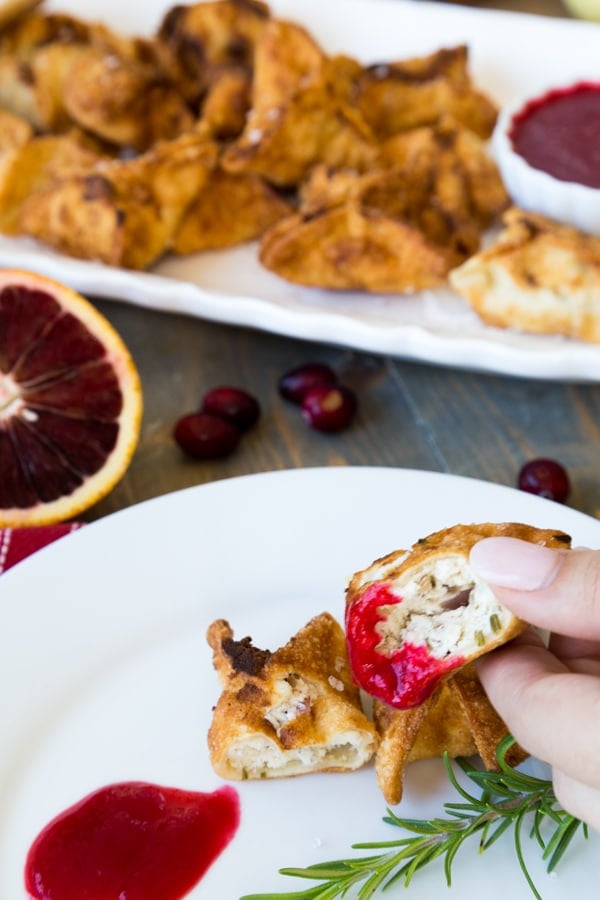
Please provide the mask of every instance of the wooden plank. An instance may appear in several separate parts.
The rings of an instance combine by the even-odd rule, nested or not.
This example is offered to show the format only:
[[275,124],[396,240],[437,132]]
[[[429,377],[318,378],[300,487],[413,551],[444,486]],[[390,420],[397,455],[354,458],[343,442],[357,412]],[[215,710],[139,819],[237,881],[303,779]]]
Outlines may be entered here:
[[[561,384],[451,370],[370,355],[245,329],[145,310],[112,302],[99,302],[98,306],[118,328],[138,363],[144,388],[145,410],[141,442],[125,479],[85,517],[91,520],[128,505],[181,488],[238,475],[305,466],[368,465],[393,466],[450,472],[513,486],[522,463],[535,456],[550,456],[565,463],[575,484],[571,504],[592,514],[600,509],[600,485],[596,476],[600,442],[600,391],[598,386]],[[199,462],[185,458],[173,440],[172,429],[177,417],[198,407],[205,391],[222,383],[244,388],[258,398],[262,408],[261,419],[232,456],[222,460]],[[357,390],[360,411],[350,430],[334,435],[319,434],[305,426],[296,407],[278,397],[277,379],[290,368],[310,361],[326,362],[338,371],[341,380]]]

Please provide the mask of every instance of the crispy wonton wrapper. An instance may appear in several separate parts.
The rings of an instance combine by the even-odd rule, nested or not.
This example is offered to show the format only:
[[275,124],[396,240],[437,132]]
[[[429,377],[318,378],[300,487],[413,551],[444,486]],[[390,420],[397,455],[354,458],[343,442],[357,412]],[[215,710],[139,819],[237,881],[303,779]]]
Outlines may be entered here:
[[79,176],[90,171],[99,159],[99,155],[75,137],[68,135],[44,135],[27,141],[15,147],[0,159],[0,229],[4,234],[15,235],[23,232],[21,218],[24,208],[29,204],[35,206],[38,197],[46,190],[62,180]]
[[271,15],[268,6],[258,0],[211,0],[187,5],[176,5],[170,8],[159,27],[157,34],[158,49],[166,71],[183,96],[192,104],[198,106],[211,87],[226,71],[236,70],[251,73],[254,63],[255,46]]
[[526,332],[561,335],[595,343],[600,343],[600,238],[588,235],[537,214],[524,211],[513,207],[505,213],[503,229],[494,243],[474,256],[450,273],[451,286],[467,300],[485,323],[496,327],[518,329]]
[[[183,98],[165,79],[149,41],[121,36],[100,24],[89,24],[70,16],[34,14],[23,18],[0,34],[0,105],[29,121],[38,133],[62,133],[78,123],[90,131],[108,139],[145,150],[155,140],[173,137],[192,125],[192,118]],[[123,140],[120,133],[125,127],[127,131]]]
[[207,639],[213,650],[213,661],[224,689],[216,705],[208,736],[211,764],[220,777],[234,780],[273,778],[322,771],[349,771],[364,765],[373,755],[376,740],[374,726],[362,710],[359,694],[348,669],[343,629],[327,612],[314,618],[282,647],[272,653],[254,648],[249,637],[237,642],[228,623],[223,620],[214,621],[208,629]]
[[374,164],[379,149],[370,128],[352,106],[343,100],[326,55],[304,28],[285,21],[270,20],[257,43],[252,94],[252,106],[244,130],[236,142],[227,148],[223,160],[224,168],[232,172],[254,172],[281,186],[296,186],[317,162],[332,166],[350,166],[362,171]]
[[315,165],[299,189],[300,213],[282,222],[264,236],[259,252],[263,266],[292,282],[330,289],[357,289],[372,292],[408,293],[444,284],[450,271],[478,250],[482,233],[510,202],[495,164],[488,156],[480,137],[447,118],[438,123],[396,136],[382,145],[375,170],[362,174],[350,167],[332,168],[323,164]]
[[308,286],[342,290],[361,290],[380,293],[408,293],[439,285],[461,255],[428,239],[425,234],[412,224],[384,215],[376,210],[362,209],[356,204],[347,204],[312,215],[297,214],[282,220],[266,232],[261,242],[259,257],[264,266],[286,280]]
[[210,137],[224,141],[231,140],[239,136],[245,127],[246,119],[251,106],[251,91],[252,81],[250,73],[242,69],[226,69],[221,75],[210,87],[206,94],[202,105],[201,116],[195,128]]
[[[478,754],[489,771],[497,768],[496,751],[498,745],[508,732],[506,725],[491,705],[476,673],[474,665],[469,664],[441,685],[434,694],[419,706],[408,710],[397,710],[379,701],[374,701],[374,714],[379,740],[375,763],[378,784],[387,802],[394,805],[402,800],[404,773],[407,765],[414,761],[439,757],[446,753],[452,758]],[[522,762],[529,754],[515,744],[507,755],[507,760],[512,766]]]
[[147,153],[128,161],[112,160],[98,163],[86,173],[60,179],[30,197],[20,209],[17,220],[19,232],[41,240],[58,251],[77,257],[98,260],[108,264],[134,269],[145,269],[170,249],[180,223],[189,205],[196,196],[215,165],[217,154],[216,145],[191,134],[159,145]]
[[487,138],[491,135],[497,116],[497,107],[488,97],[474,88],[468,68],[468,49],[464,44],[456,47],[441,49],[429,55],[395,62],[369,66],[364,69],[355,86],[356,103],[360,112],[377,136],[384,139],[406,130],[435,123],[445,116],[451,117],[483,138]]
[[33,136],[33,129],[28,121],[4,109],[0,109],[0,161],[2,156],[10,151],[23,146],[30,141]]
[[293,207],[285,200],[260,176],[251,174],[233,175],[217,166],[209,175],[205,183],[187,209],[173,239],[172,251],[177,254],[186,254],[211,249],[218,249],[240,244],[258,238],[273,224],[291,213]]
[[420,127],[391,137],[382,144],[381,165],[403,174],[411,184],[429,185],[431,204],[457,219],[462,218],[472,222],[481,231],[494,223],[511,202],[496,164],[489,154],[483,140],[475,133],[449,117],[445,117],[433,125]]
[[72,57],[60,91],[64,109],[73,122],[107,142],[142,152],[147,150],[159,141],[171,140],[192,129],[194,118],[183,97],[164,77],[156,67],[138,61],[117,56],[112,51],[99,47],[88,47]]

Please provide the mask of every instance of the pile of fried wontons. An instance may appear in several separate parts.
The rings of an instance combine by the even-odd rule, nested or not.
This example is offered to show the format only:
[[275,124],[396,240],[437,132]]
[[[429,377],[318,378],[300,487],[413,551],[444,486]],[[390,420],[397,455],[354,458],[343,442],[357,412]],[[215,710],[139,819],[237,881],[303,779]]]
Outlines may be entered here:
[[167,253],[187,254],[258,239],[261,264],[287,280],[313,286],[381,292],[411,292],[446,282],[448,273],[478,250],[481,234],[509,204],[505,189],[484,145],[496,121],[497,107],[471,83],[466,46],[442,49],[426,57],[368,65],[346,55],[328,55],[302,26],[275,18],[267,5],[257,0],[218,0],[170,9],[151,38],[125,37],[100,24],[46,12],[37,4],[0,30],[0,232],[33,237],[64,254],[137,270],[148,268]]

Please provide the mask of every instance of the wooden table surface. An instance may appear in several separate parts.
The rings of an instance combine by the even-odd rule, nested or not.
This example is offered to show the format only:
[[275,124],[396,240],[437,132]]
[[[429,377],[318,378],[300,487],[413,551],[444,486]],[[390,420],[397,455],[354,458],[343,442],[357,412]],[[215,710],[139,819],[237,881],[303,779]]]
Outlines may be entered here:
[[[457,474],[513,486],[522,463],[536,456],[549,456],[562,461],[570,473],[573,489],[569,504],[588,513],[600,514],[600,385],[559,383],[455,370],[364,353],[166,313],[155,312],[112,301],[98,302],[98,306],[117,328],[133,354],[142,378],[145,408],[140,444],[125,476],[109,495],[84,516],[89,521],[157,495],[210,481],[271,470],[313,466],[398,466]],[[204,392],[219,383],[242,387],[256,396],[262,406],[262,418],[231,457],[215,462],[198,462],[185,458],[171,437],[176,418],[196,408]],[[277,380],[284,371],[308,361],[329,362],[359,394],[359,413],[351,429],[328,436],[308,429],[295,408],[278,397]],[[530,11],[537,14],[566,15],[559,0],[485,0],[471,5]]]

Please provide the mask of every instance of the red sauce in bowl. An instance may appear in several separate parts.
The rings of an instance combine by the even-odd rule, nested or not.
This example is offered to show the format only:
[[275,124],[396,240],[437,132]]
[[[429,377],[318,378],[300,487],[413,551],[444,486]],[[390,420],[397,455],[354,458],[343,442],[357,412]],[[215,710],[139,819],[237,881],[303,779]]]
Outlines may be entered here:
[[181,900],[197,883],[234,836],[239,823],[239,800],[236,791],[227,786],[208,794],[161,787],[143,782],[125,782],[105,787],[91,794],[59,815],[42,830],[32,845],[25,865],[25,884],[29,897],[38,900]]
[[560,180],[577,183],[594,188],[600,188],[600,83],[590,82],[581,82],[566,88],[554,89],[530,102],[514,117],[509,135],[514,150],[534,168],[544,171]]

